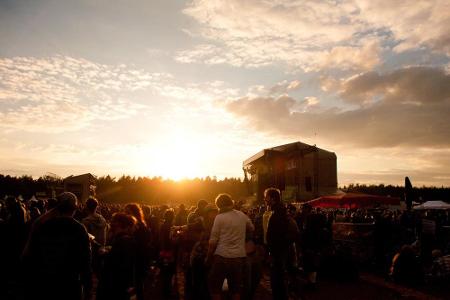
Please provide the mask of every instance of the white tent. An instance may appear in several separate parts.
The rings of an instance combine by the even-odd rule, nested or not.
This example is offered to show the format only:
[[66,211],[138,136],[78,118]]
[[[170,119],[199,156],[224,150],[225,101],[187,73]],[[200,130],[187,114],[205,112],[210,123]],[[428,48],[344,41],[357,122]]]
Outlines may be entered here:
[[428,201],[420,205],[415,206],[414,209],[422,210],[431,209],[450,209],[450,204],[447,203],[443,201]]

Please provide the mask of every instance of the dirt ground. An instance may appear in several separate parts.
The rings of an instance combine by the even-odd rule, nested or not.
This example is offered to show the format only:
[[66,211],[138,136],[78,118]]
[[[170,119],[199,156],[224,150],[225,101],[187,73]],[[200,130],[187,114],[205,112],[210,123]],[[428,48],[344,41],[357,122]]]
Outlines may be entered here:
[[[368,300],[420,299],[450,299],[450,284],[448,290],[442,290],[431,293],[405,288],[391,283],[387,283],[384,279],[370,274],[361,274],[359,280],[355,282],[340,283],[330,280],[325,280],[319,281],[315,289],[312,290],[307,288],[304,281],[300,278],[296,284],[295,288],[297,292],[291,295],[291,299],[306,300],[333,299],[331,300],[357,300],[361,299]],[[272,295],[270,285],[270,277],[265,273],[256,292],[254,299],[261,300],[272,300]],[[177,290],[174,294],[172,299],[182,300],[184,293],[184,278],[182,272],[178,272],[176,280],[177,282]],[[146,299],[162,299],[161,295],[157,292],[160,290],[158,280],[154,280],[152,284],[153,288],[148,293]],[[224,294],[223,299],[228,299]]]

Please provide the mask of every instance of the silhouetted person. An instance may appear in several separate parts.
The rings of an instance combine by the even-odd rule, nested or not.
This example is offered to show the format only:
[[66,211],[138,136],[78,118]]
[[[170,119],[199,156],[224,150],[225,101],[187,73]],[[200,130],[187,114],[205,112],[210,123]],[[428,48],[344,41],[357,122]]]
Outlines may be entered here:
[[423,283],[424,278],[424,274],[417,257],[412,247],[408,245],[403,245],[399,253],[394,256],[391,269],[391,274],[395,282],[411,286],[416,286],[419,284]]
[[171,295],[172,291],[172,279],[175,274],[176,270],[176,257],[175,248],[171,238],[171,229],[173,225],[174,215],[173,210],[166,210],[164,217],[164,222],[160,229],[160,244],[161,274],[163,294],[164,299],[169,299]]
[[200,200],[197,208],[193,207],[190,211],[191,211],[188,218],[188,224],[183,232],[179,250],[180,250],[181,264],[183,268],[185,281],[184,288],[185,286],[184,292],[186,300],[194,299],[193,294],[194,287],[193,270],[191,263],[191,256],[194,246],[197,242],[201,240],[203,234],[205,229],[205,225],[203,221],[203,217],[199,214],[194,213],[196,210],[204,212],[202,211],[206,206],[198,210],[198,207],[202,207],[204,203],[204,200]]
[[317,272],[320,266],[321,253],[328,242],[328,238],[329,236],[326,230],[326,220],[325,216],[315,211],[311,211],[311,207],[307,204],[302,207],[305,211],[304,215],[306,218],[304,222],[304,227],[302,239],[303,261],[304,270],[307,276],[308,283],[310,287],[315,287],[317,276]]
[[34,206],[36,207],[31,207],[29,211],[29,219],[28,223],[31,225],[37,219],[41,216],[41,212],[38,207]]
[[138,300],[144,300],[144,281],[147,275],[148,270],[150,265],[150,251],[151,235],[146,223],[143,212],[140,206],[135,203],[125,205],[125,212],[130,215],[136,218],[137,221],[133,235],[135,240],[136,246],[136,264],[135,271],[136,291],[136,295]]
[[204,208],[208,205],[208,202],[205,200],[199,200],[197,204],[197,206],[194,212],[190,213],[187,218],[187,223],[191,224],[196,222],[200,219],[202,218]]
[[181,204],[178,209],[178,211],[175,218],[175,222],[174,225],[177,226],[182,226],[187,224],[187,219],[188,213],[186,209],[185,208],[184,204]]
[[135,284],[134,277],[135,279],[136,247],[135,240],[133,236],[133,232],[136,221],[135,217],[122,213],[115,213],[112,217],[111,221],[110,240],[110,250],[105,249],[104,265],[100,275],[97,291],[97,300],[129,300]]
[[47,208],[46,206],[47,211],[48,211],[56,207],[58,203],[57,199],[53,198],[49,198],[48,200],[47,198]]
[[265,201],[273,212],[269,220],[267,232],[267,244],[271,259],[271,283],[273,299],[281,300],[288,299],[288,294],[286,274],[289,255],[289,249],[294,242],[299,233],[297,226],[294,220],[288,216],[285,206],[281,201],[280,191],[275,188],[265,189],[264,196]]
[[216,216],[218,212],[217,206],[208,204],[204,209],[203,214],[203,221],[204,227],[200,235],[191,252],[190,261],[190,265],[192,272],[192,299],[201,300],[206,300],[211,299],[207,288],[208,284],[208,269],[205,263],[208,249],[208,244],[212,227]]
[[91,241],[92,257],[92,266],[93,270],[97,275],[99,270],[100,264],[99,257],[98,253],[101,247],[105,246],[106,240],[106,234],[108,225],[104,217],[96,212],[98,206],[98,202],[94,197],[89,197],[86,201],[85,205],[85,209],[87,216],[81,221],[90,235],[94,236],[94,240]]
[[58,203],[56,207],[37,219],[33,227],[23,255],[23,260],[27,274],[26,299],[79,299],[83,297],[88,298],[90,294],[91,282],[91,252],[88,234],[84,226],[72,217],[77,207],[77,198],[73,193],[61,193],[57,198]]
[[146,205],[141,205],[142,211],[144,215],[144,219],[146,224],[150,231],[154,230],[149,226],[151,225],[150,221],[151,217],[151,210],[150,206]]
[[0,287],[0,299],[8,299],[7,293],[11,293],[11,286],[18,282],[19,274],[20,258],[27,239],[29,226],[27,225],[28,216],[27,212],[21,203],[13,197],[8,197],[6,200],[5,210],[4,212],[6,216],[4,222],[0,222]]
[[86,208],[85,208],[87,215],[82,221],[82,224],[86,227],[87,231],[95,237],[95,240],[99,245],[104,246],[106,241],[106,235],[107,223],[104,217],[97,213],[98,202],[95,198],[91,197],[86,200]]

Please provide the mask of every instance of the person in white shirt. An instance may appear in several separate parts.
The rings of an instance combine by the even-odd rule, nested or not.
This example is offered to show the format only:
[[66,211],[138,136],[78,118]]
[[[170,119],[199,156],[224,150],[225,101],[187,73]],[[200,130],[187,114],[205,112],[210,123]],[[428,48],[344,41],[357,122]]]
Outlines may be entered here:
[[210,288],[213,299],[221,299],[221,291],[224,280],[227,279],[228,286],[234,300],[240,299],[243,283],[243,270],[246,256],[245,243],[246,233],[254,231],[254,226],[247,215],[240,211],[233,209],[234,202],[229,194],[219,194],[215,201],[220,213],[216,217],[211,232],[208,249],[207,262],[212,262],[210,274]]

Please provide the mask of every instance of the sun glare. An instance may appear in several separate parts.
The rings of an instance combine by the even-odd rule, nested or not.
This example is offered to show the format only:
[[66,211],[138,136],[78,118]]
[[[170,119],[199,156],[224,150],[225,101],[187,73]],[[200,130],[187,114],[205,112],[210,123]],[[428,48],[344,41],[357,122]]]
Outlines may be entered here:
[[139,159],[139,171],[149,176],[160,176],[167,179],[180,180],[187,178],[203,177],[209,175],[206,166],[210,153],[206,147],[206,143],[202,137],[192,132],[180,130],[176,130],[167,134],[159,141],[148,145],[142,152]]

